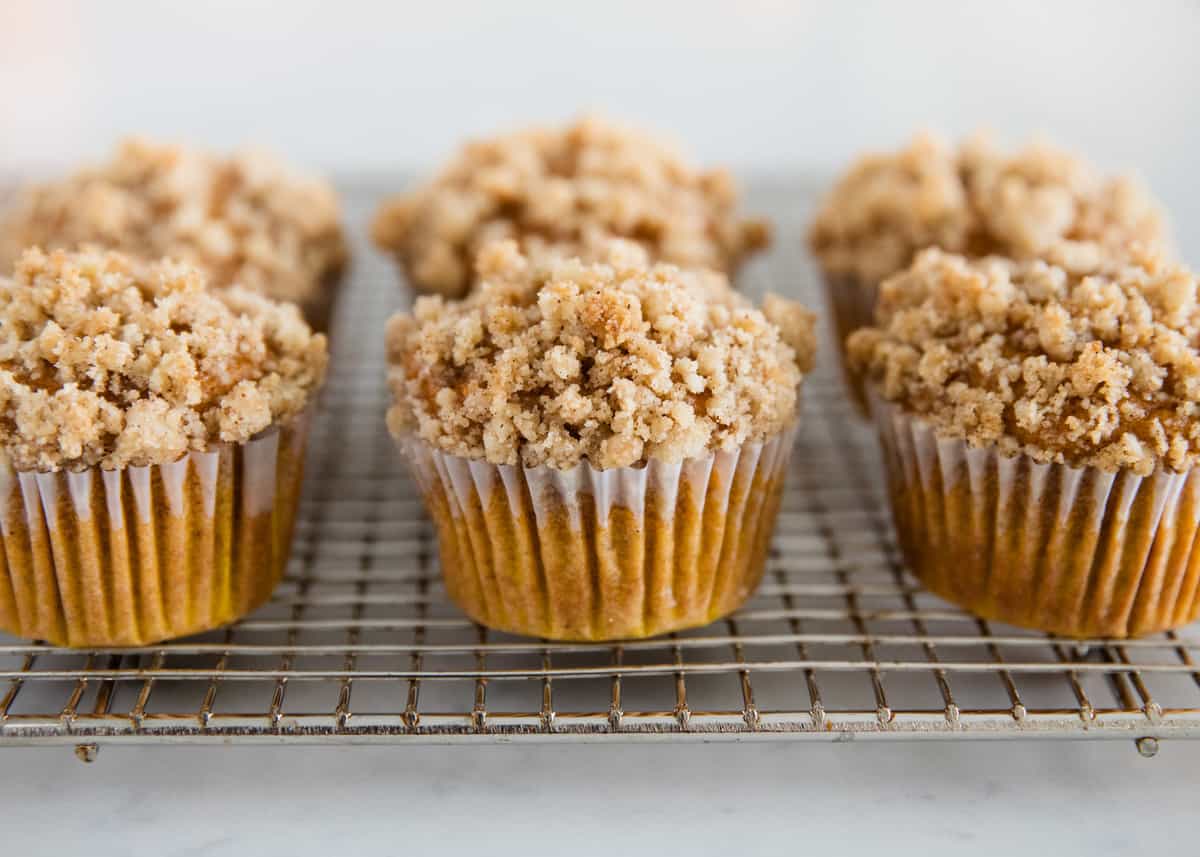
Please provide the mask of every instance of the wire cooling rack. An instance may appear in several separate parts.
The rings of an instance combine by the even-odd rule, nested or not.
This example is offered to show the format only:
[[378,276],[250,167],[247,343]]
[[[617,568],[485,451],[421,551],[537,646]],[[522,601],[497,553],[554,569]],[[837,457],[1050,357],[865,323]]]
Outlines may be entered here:
[[[362,242],[366,220],[381,194],[396,181],[347,184],[344,197],[356,239],[355,267],[335,321],[333,366],[314,433],[304,499],[289,573],[270,604],[233,627],[173,643],[137,650],[71,651],[0,637],[0,745],[69,744],[89,760],[100,743],[504,741],[930,738],[1127,738],[1152,756],[1161,737],[1200,737],[1200,634],[1195,627],[1140,640],[1070,642],[978,620],[924,592],[902,568],[888,520],[875,441],[844,399],[827,340],[818,371],[806,381],[804,418],[764,582],[754,598],[734,616],[704,628],[658,639],[614,645],[558,644],[493,633],[472,624],[448,602],[440,584],[432,529],[385,430],[383,319],[404,300],[391,266]],[[747,269],[742,284],[752,294],[769,288],[822,304],[798,238],[814,197],[811,188],[778,183],[751,192],[749,205],[777,223],[777,248]]]

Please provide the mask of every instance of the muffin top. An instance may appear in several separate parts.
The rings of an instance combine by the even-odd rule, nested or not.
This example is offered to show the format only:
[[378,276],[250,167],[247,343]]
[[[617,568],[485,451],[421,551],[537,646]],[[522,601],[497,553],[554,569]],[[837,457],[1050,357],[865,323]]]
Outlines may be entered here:
[[240,442],[301,412],[322,380],[327,358],[325,337],[311,332],[294,305],[276,303],[239,287],[207,292],[202,274],[190,265],[174,262],[147,263],[114,253],[29,250],[21,257],[12,280],[0,278],[0,446],[18,470],[72,470],[98,465],[106,469],[173,462],[189,450],[203,450],[216,442]]
[[524,253],[548,248],[566,257],[600,260],[608,238],[632,239],[644,247],[652,259],[689,267],[704,267],[731,273],[746,254],[768,243],[766,223],[736,216],[737,192],[731,176],[724,170],[698,171],[670,146],[650,137],[591,117],[562,128],[535,128],[466,144],[435,179],[413,192],[386,202],[372,225],[373,238],[380,247],[397,255],[415,289],[459,298],[472,287],[474,255],[491,240],[517,239]]
[[346,252],[337,199],[331,187],[323,181],[296,175],[268,154],[248,151],[224,157],[187,148],[132,139],[122,143],[107,163],[84,169],[68,177],[27,188],[0,223],[0,270],[9,270],[26,247],[74,250],[90,244],[154,260],[168,256],[199,267],[215,287],[238,285],[275,299],[302,301],[317,295],[345,264]]
[[1121,262],[1096,248],[1073,245],[1051,251],[1047,260],[1022,262],[992,257],[975,260],[933,249],[922,252],[910,268],[882,283],[876,326],[857,331],[847,340],[851,364],[868,376],[877,393],[931,422],[939,435],[965,439],[975,446],[997,445],[1004,455],[1027,454],[1040,461],[1150,474],[1159,466],[1181,472],[1194,466],[1200,446],[1200,312],[1195,275],[1146,252]]
[[1064,240],[1093,242],[1120,249],[1136,241],[1161,245],[1167,243],[1167,230],[1157,204],[1140,184],[1128,177],[1104,177],[1083,160],[1045,144],[1033,144],[1014,154],[1001,153],[982,137],[973,138],[954,151],[931,135],[920,135],[901,152],[869,155],[859,160],[835,186],[819,210],[808,232],[808,244],[827,275],[852,277],[872,285],[907,266],[917,251],[932,246],[970,256],[1001,255],[1019,259],[1037,257]]
[[510,240],[487,246],[478,258],[480,287],[460,303],[429,296],[417,300],[412,315],[398,314],[389,322],[388,343],[394,404],[387,418],[397,438],[413,434],[448,453],[499,464],[569,468],[585,460],[596,469],[637,466],[652,458],[674,462],[779,433],[795,419],[799,383],[814,351],[813,318],[806,310],[781,298],[770,298],[760,312],[732,290],[723,275],[648,264],[644,252],[626,242],[610,246],[602,263],[552,259],[530,261]]

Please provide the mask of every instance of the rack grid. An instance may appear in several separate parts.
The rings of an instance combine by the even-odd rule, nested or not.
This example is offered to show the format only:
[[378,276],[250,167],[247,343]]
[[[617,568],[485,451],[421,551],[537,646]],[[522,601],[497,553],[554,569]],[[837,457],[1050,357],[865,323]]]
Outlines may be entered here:
[[[804,387],[805,412],[764,582],[747,606],[725,621],[667,637],[614,645],[562,644],[490,632],[471,623],[448,602],[440,584],[433,531],[383,425],[386,402],[382,320],[405,301],[392,267],[358,237],[381,192],[398,186],[394,177],[343,184],[344,196],[356,242],[355,266],[335,320],[334,359],[311,444],[306,488],[289,572],[270,604],[231,628],[142,649],[74,651],[0,637],[0,745],[66,744],[90,761],[103,743],[374,742],[938,738],[1126,738],[1152,756],[1161,738],[1200,738],[1200,634],[1195,627],[1137,640],[1070,641],[978,620],[923,591],[902,567],[888,518],[875,439],[843,396],[828,340],[822,343],[820,366]],[[798,238],[814,197],[811,185],[776,182],[751,189],[749,207],[774,216],[777,248],[746,268],[742,286],[753,295],[770,288],[820,306],[821,298]]]

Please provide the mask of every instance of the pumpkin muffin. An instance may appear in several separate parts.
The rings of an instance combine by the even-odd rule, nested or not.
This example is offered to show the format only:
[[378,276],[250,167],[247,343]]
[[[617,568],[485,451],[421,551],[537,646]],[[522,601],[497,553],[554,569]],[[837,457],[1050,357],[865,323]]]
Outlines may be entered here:
[[[921,134],[900,152],[865,155],[841,178],[820,207],[808,233],[808,244],[823,273],[840,348],[849,334],[872,323],[878,285],[885,278],[909,266],[918,251],[931,246],[973,257],[996,255],[1019,259],[1037,259],[1062,241],[1093,242],[1122,254],[1131,243],[1166,244],[1167,230],[1158,205],[1141,185],[1127,176],[1106,177],[1079,157],[1044,144],[1034,144],[1012,154],[1001,152],[983,137],[974,137],[954,150],[932,135]],[[862,404],[862,386],[850,377],[851,389]]]
[[1200,306],[1195,275],[1145,252],[1118,262],[1093,244],[1051,248],[1045,261],[974,260],[932,249],[921,253],[911,268],[882,283],[877,326],[855,332],[848,341],[850,364],[866,378],[884,450],[896,527],[908,565],[932,591],[983,617],[1073,637],[1140,635],[1186,624],[1200,613],[1200,541],[1196,539],[1200,517]]
[[26,247],[73,250],[89,245],[155,260],[168,257],[197,266],[215,287],[239,285],[270,298],[298,303],[313,326],[325,330],[347,256],[337,198],[328,182],[295,174],[268,153],[249,151],[223,156],[181,146],[131,139],[120,145],[108,162],[83,169],[67,177],[26,188],[0,222],[0,270],[9,271]]
[[458,299],[474,287],[474,258],[482,247],[493,240],[515,239],[527,255],[547,252],[562,258],[601,258],[611,238],[634,240],[656,261],[717,270],[732,275],[744,257],[769,243],[769,231],[764,221],[743,219],[736,214],[737,193],[733,178],[724,170],[699,171],[668,145],[649,136],[591,117],[560,128],[537,127],[466,144],[434,179],[414,191],[384,202],[371,229],[376,245],[395,256],[413,289]]
[[0,281],[0,628],[20,636],[73,646],[142,645],[216,627],[239,617],[265,601],[284,572],[300,487],[308,408],[323,377],[327,352],[323,335],[313,335],[294,306],[274,302],[237,287],[209,292],[199,270],[179,262],[150,263],[113,253],[29,250],[19,261],[13,279]]
[[426,296],[388,324],[389,380],[395,398],[387,423],[407,454],[439,533],[441,562],[449,594],[473,619],[494,629],[563,640],[605,640],[647,636],[711,622],[742,604],[761,578],[796,425],[799,385],[813,353],[813,316],[795,304],[773,297],[757,311],[718,274],[653,264],[633,244],[610,246],[602,263],[526,258],[512,241],[487,246],[478,259],[479,287],[461,302]]

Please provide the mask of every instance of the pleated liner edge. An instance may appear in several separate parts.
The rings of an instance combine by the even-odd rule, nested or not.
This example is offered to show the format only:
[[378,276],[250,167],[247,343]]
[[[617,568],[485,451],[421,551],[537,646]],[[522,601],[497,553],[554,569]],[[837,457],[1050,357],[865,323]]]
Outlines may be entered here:
[[794,428],[761,442],[749,443],[740,449],[673,464],[652,461],[644,467],[596,470],[585,462],[569,470],[496,465],[448,455],[412,437],[401,442],[438,529],[442,572],[449,595],[473,620],[493,629],[558,640],[595,641],[645,637],[705,624],[732,612],[748,598],[762,577],[794,435]]
[[1005,457],[993,448],[977,448],[960,439],[938,438],[929,424],[872,394],[872,408],[883,445],[893,513],[901,548],[912,571],[930,590],[980,617],[1072,637],[1130,637],[1177,627],[1195,620],[1200,606],[1197,595],[1200,584],[1200,475],[1160,470],[1149,476],[1039,462],[1028,456]]
[[242,616],[266,601],[284,573],[298,503],[309,416],[308,412],[241,445],[222,444],[207,452],[192,452],[173,463],[106,471],[97,467],[77,472],[17,472],[8,464],[0,465],[0,525],[4,545],[0,557],[0,628],[21,637],[75,647],[143,645],[218,627]]

